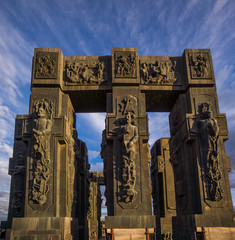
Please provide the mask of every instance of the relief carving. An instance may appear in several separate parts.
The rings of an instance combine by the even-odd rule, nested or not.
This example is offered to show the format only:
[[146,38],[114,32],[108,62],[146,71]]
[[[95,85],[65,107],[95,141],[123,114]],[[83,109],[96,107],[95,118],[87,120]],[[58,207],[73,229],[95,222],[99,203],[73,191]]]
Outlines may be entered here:
[[33,179],[31,193],[31,198],[35,203],[39,204],[43,204],[47,201],[47,197],[49,190],[49,186],[48,182],[50,175],[51,162],[50,155],[50,141],[52,125],[52,116],[54,108],[52,101],[45,99],[41,99],[43,100],[36,101],[34,105],[34,113],[35,115],[33,132],[34,140],[34,150],[33,173]]
[[66,81],[70,83],[83,84],[94,84],[98,85],[102,83],[107,82],[106,76],[106,72],[105,63],[102,61],[97,62],[89,63],[85,61],[75,62],[77,61],[66,61],[65,68],[65,77]]
[[57,53],[38,53],[36,57],[35,68],[35,78],[56,78],[56,71],[57,57]]
[[118,195],[121,202],[128,203],[134,202],[137,196],[137,191],[135,190],[136,180],[136,157],[138,146],[138,140],[139,138],[138,133],[138,129],[135,122],[135,114],[134,107],[130,107],[135,104],[136,104],[137,100],[132,96],[128,96],[127,98],[122,99],[121,103],[119,104],[120,108],[120,113],[121,111],[123,116],[124,114],[124,118],[118,119],[117,124],[118,124],[117,135],[120,142],[121,149],[120,158],[120,164],[119,171],[121,184],[119,185]]
[[75,169],[75,146],[76,148],[75,141],[75,137],[77,137],[76,130],[73,128],[74,124],[74,115],[72,111],[70,109],[69,113],[66,127],[68,132],[67,134],[68,138],[68,165],[67,184],[67,199],[68,207],[69,211],[73,211],[72,210],[75,194],[74,189]]
[[213,201],[220,201],[223,197],[222,178],[222,174],[220,169],[219,156],[219,127],[216,119],[212,117],[212,113],[210,107],[210,103],[206,102],[207,103],[202,103],[199,107],[199,112],[201,118],[198,123],[199,129],[199,136],[202,147],[202,152],[203,164],[202,168],[203,172],[203,177],[205,182],[206,194],[206,199]]
[[162,240],[172,240],[173,238],[173,234],[171,233],[165,233],[163,234],[162,235]]
[[136,77],[136,57],[134,52],[127,52],[123,53],[116,53],[115,58],[115,69],[116,77]]
[[209,64],[208,59],[205,55],[199,54],[197,55],[192,55],[190,60],[190,64],[191,68],[192,77],[201,78],[207,78],[209,75]]
[[176,70],[176,61],[170,61],[172,60],[164,61],[158,61],[158,60],[154,63],[143,62],[141,65],[141,78],[143,79],[143,83],[146,84],[154,84],[161,85],[168,84],[172,84],[177,81],[179,77],[179,73]]

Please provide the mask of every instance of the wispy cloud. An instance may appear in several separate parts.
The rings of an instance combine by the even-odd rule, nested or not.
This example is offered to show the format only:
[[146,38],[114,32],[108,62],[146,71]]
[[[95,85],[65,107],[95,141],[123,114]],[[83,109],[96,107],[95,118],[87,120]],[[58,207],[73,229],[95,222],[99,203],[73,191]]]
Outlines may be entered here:
[[101,162],[95,164],[91,164],[91,168],[90,171],[104,172],[103,171],[103,163],[99,163]]

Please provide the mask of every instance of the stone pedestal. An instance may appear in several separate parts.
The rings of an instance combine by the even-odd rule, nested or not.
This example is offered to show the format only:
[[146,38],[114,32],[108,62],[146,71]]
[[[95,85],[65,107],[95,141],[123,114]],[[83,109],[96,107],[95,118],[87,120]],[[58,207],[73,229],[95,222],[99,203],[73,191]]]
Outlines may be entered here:
[[36,217],[34,218],[13,218],[12,228],[11,232],[10,239],[15,240],[72,240],[70,239],[77,240],[78,238],[78,229],[77,227],[78,221],[71,218],[53,217],[44,218],[46,217],[39,218],[41,217]]

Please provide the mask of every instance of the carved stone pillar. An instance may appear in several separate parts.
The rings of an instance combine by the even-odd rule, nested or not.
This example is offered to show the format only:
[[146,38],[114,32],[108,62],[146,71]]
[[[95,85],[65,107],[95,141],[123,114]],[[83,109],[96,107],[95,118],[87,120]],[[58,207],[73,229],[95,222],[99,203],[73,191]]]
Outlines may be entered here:
[[151,173],[152,195],[153,201],[154,215],[156,215],[157,227],[157,236],[163,238],[167,236],[169,237],[166,239],[172,239],[173,234],[172,217],[176,216],[175,188],[174,183],[174,176],[173,169],[170,160],[169,138],[162,138],[155,142],[151,150]]
[[[77,224],[77,220],[75,214],[77,207],[77,187],[74,183],[75,175],[77,171],[77,166],[74,149],[75,119],[74,110],[71,102],[69,96],[65,94],[57,87],[43,87],[43,84],[60,84],[61,76],[62,73],[60,67],[62,55],[60,51],[54,50],[51,52],[37,52],[36,49],[33,67],[31,95],[29,115],[17,118],[17,127],[15,149],[16,153],[19,144],[17,138],[21,141],[22,163],[18,164],[18,169],[26,174],[24,178],[20,181],[25,190],[24,194],[21,197],[23,202],[22,207],[23,211],[18,214],[16,210],[12,217],[18,217],[17,215],[24,218],[14,218],[11,233],[11,239],[19,239],[31,237],[33,239],[40,239],[47,234],[48,238],[52,238],[68,239],[72,236],[77,239],[77,232],[73,226]],[[12,185],[18,185],[17,178],[12,178]],[[13,195],[14,207],[18,205],[15,202],[16,197]],[[13,173],[17,168],[14,166]],[[17,195],[19,200],[20,194]],[[25,142],[26,147],[23,146]],[[20,152],[14,154],[19,154]]]
[[227,125],[225,115],[219,112],[218,102],[213,73],[213,69],[210,54],[208,50],[187,50],[184,55],[186,62],[186,71],[189,88],[184,95],[179,96],[170,114],[170,123],[171,137],[170,141],[171,161],[174,169],[176,196],[178,233],[181,233],[180,237],[189,237],[190,232],[195,237],[193,233],[196,227],[214,227],[233,226],[232,205],[231,195],[229,186],[228,173],[230,169],[230,158],[225,154],[224,141],[228,139]]
[[[106,188],[106,196],[108,211],[108,215],[105,219],[106,228],[155,228],[155,218],[152,214],[150,180],[148,172],[150,159],[150,154],[148,142],[148,120],[145,107],[145,96],[142,94],[137,86],[128,86],[127,79],[129,84],[135,85],[139,80],[137,77],[138,71],[131,68],[136,68],[136,51],[126,49],[123,51],[113,49],[113,83],[118,83],[120,86],[113,86],[113,92],[107,96],[107,107],[106,128],[103,135],[102,154],[104,161],[104,172]],[[128,63],[128,68],[124,66]]]
[[101,214],[101,198],[100,185],[100,181],[104,182],[103,181],[103,174],[98,172],[90,172],[90,176],[89,195],[89,207],[87,215],[89,233],[88,231],[89,240],[98,240],[101,234],[101,224],[100,220]]

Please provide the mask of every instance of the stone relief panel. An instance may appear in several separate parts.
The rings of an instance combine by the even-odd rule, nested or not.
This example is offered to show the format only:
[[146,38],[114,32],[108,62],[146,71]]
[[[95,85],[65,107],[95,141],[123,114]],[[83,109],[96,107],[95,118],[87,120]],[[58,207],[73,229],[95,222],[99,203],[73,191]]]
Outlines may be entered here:
[[191,74],[191,78],[211,78],[211,69],[210,64],[209,57],[208,53],[194,53],[190,55],[189,56],[189,62]]
[[175,60],[168,58],[169,59],[164,59],[148,60],[144,61],[144,60],[140,61],[140,65],[141,83],[143,84],[164,85],[171,85],[175,83],[180,77],[179,62]]
[[66,85],[99,85],[107,82],[108,80],[108,63],[106,59],[88,60],[87,60],[70,59],[65,61],[65,63],[64,72]]
[[202,157],[202,175],[204,182],[205,193],[205,197],[207,200],[219,202],[223,197],[223,185],[221,168],[220,164],[219,137],[219,127],[216,119],[212,116],[212,112],[211,107],[209,102],[204,102],[198,106],[199,110],[199,115],[200,119],[198,120],[199,140],[200,138]]
[[118,78],[135,78],[137,77],[136,62],[137,62],[136,57],[136,53],[131,51],[124,51],[122,52],[115,52],[115,77]]
[[31,195],[31,199],[35,204],[39,204],[41,205],[47,202],[47,196],[50,189],[50,186],[48,182],[51,175],[51,165],[52,163],[50,155],[50,144],[53,116],[54,109],[54,105],[52,101],[46,99],[42,99],[35,102],[33,107],[34,119],[34,127],[32,131],[33,133],[33,146],[34,150],[32,168],[32,178]]
[[119,181],[118,192],[118,201],[126,203],[131,203],[135,201],[138,193],[135,189],[136,181],[136,168],[137,154],[139,146],[138,141],[139,137],[138,132],[138,128],[136,122],[136,117],[137,99],[132,96],[122,97],[122,100],[118,103],[119,109],[119,113],[122,117],[118,118],[116,122],[117,128],[116,130],[120,148],[120,159],[117,173],[118,172],[119,176],[118,177]]
[[75,162],[77,158],[76,157],[77,145],[75,142],[77,135],[76,129],[74,129],[74,122],[75,116],[72,110],[73,109],[68,109],[68,116],[66,119],[66,129],[68,141],[68,150],[67,167],[68,171],[67,178],[67,206],[69,211],[71,212],[73,207],[74,199],[76,197],[74,185],[75,175],[75,166],[76,166]]
[[38,52],[36,55],[35,65],[34,76],[36,78],[56,78],[57,76],[57,67],[58,57],[58,53],[48,52]]

